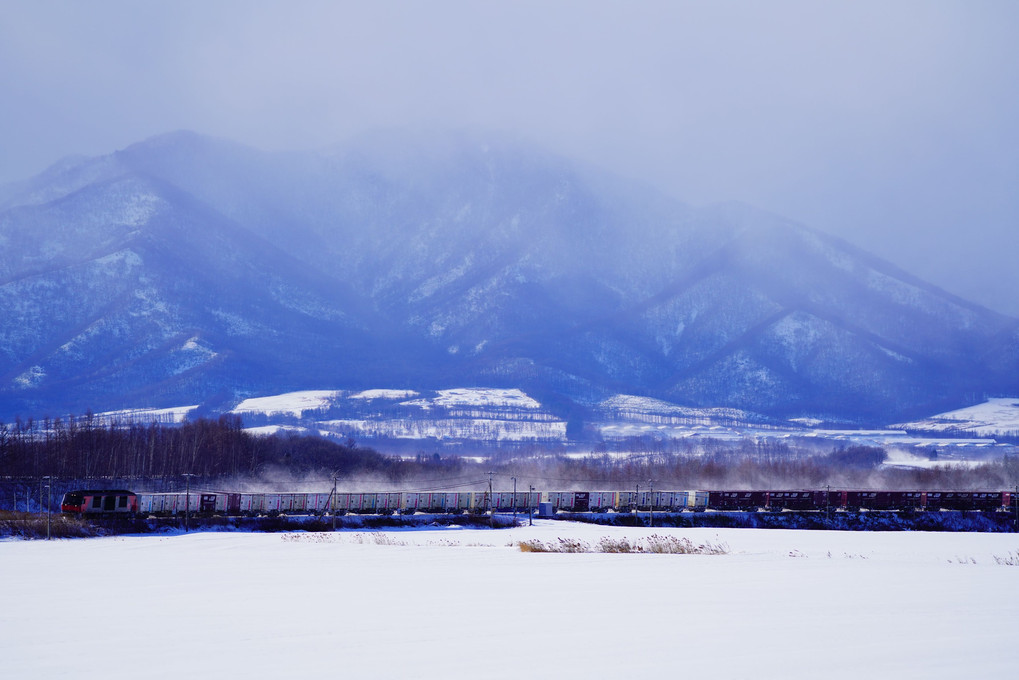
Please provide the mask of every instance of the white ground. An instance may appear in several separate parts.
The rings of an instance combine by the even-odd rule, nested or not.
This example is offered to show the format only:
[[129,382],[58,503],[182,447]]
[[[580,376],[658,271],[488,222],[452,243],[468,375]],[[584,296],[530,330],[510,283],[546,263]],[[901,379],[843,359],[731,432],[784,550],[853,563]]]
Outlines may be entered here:
[[151,408],[129,409],[99,413],[93,417],[103,425],[116,423],[123,424],[137,423],[147,425],[154,422],[165,424],[175,424],[183,422],[191,413],[199,407],[198,405],[167,408]]
[[997,434],[1019,431],[1019,398],[992,398],[981,404],[933,416],[928,419],[899,425],[904,428],[937,432],[956,430],[970,432],[977,436],[993,436]]
[[298,434],[309,435],[313,433],[306,428],[298,426],[284,425],[267,425],[245,428],[244,431],[255,436],[267,436],[292,432]]
[[[1019,398],[993,398],[979,405],[942,414],[920,421],[890,426],[898,429],[876,430],[832,430],[774,427],[753,423],[754,414],[727,408],[693,409],[653,399],[628,395],[617,395],[601,403],[613,413],[606,422],[595,423],[604,439],[613,440],[650,436],[659,439],[703,438],[726,441],[811,439],[845,445],[947,450],[955,458],[985,459],[1004,454],[1011,447],[996,442],[992,437],[1019,431]],[[243,416],[304,417],[306,413],[341,405],[345,399],[369,403],[375,400],[399,401],[401,407],[418,407],[426,412],[435,407],[460,410],[449,418],[430,420],[419,416],[386,419],[376,414],[362,418],[322,421],[323,436],[348,435],[363,438],[429,439],[434,438],[491,441],[565,441],[566,424],[543,411],[540,403],[518,389],[488,388],[456,388],[436,391],[427,397],[411,390],[373,389],[355,393],[333,390],[312,390],[246,399],[231,412]],[[99,420],[127,422],[179,422],[198,407],[188,406],[171,409],[136,409],[97,414]],[[947,431],[969,432],[973,438],[940,437]],[[250,430],[258,435],[276,432],[270,426]],[[820,421],[795,419],[800,426],[818,425]],[[904,429],[926,432],[926,436],[909,436]],[[738,427],[730,424],[735,420],[749,423]],[[508,418],[504,411],[514,412],[517,416]],[[689,422],[685,424],[674,422],[678,418]]]
[[928,469],[941,468],[974,468],[987,463],[987,459],[955,460],[943,458],[936,458],[932,460],[926,457],[912,453],[908,450],[889,447],[886,451],[886,459],[881,467],[920,468]]
[[309,390],[262,397],[251,398],[243,400],[232,412],[239,415],[252,414],[283,415],[289,414],[300,418],[305,411],[327,408],[341,392],[322,390]]
[[389,400],[408,399],[412,397],[418,396],[418,392],[410,390],[380,389],[371,389],[349,395],[348,399],[362,399],[367,400],[384,399]]
[[[1017,554],[1019,535],[871,533],[740,530],[640,530],[545,522],[508,531],[453,530],[320,534],[196,534],[80,540],[0,542],[0,568],[6,587],[0,612],[0,676],[12,678],[179,678],[183,677],[590,678],[712,677],[717,678],[912,678],[1011,677],[1018,657],[1019,566],[998,565],[993,558]],[[729,544],[731,554],[716,556],[522,553],[510,545],[524,538],[639,536],[653,532]]]
[[527,409],[539,409],[541,404],[518,389],[486,388],[457,388],[437,391],[435,397],[405,402],[401,405],[414,405],[428,408],[433,405],[443,407],[497,407]]

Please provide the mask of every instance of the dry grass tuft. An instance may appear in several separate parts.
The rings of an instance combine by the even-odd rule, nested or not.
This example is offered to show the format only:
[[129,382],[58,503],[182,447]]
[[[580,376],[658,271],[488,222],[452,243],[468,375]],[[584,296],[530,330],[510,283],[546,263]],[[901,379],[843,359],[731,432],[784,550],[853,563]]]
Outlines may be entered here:
[[281,537],[284,542],[305,543],[319,543],[348,542],[363,545],[407,546],[406,542],[383,533],[370,533],[340,534],[315,532],[317,533],[287,533]]
[[519,542],[518,547],[523,552],[550,553],[608,553],[653,554],[716,555],[728,554],[730,550],[727,544],[706,542],[697,545],[687,538],[671,536],[662,536],[656,534],[642,539],[634,540],[619,538],[603,537],[593,545],[579,539],[559,538],[555,541],[546,542],[535,539]]
[[996,564],[1004,566],[1019,566],[1019,551],[1015,552],[1010,552],[1005,556],[994,555],[993,558]]

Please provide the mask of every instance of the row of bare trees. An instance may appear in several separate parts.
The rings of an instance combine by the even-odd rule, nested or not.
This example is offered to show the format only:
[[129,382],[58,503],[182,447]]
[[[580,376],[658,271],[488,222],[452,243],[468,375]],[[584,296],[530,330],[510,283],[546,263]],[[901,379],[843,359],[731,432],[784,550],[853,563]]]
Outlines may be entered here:
[[206,478],[258,476],[266,467],[282,467],[297,470],[327,470],[340,472],[358,469],[385,472],[391,460],[373,451],[316,438],[284,434],[272,436],[254,436],[244,431],[239,416],[225,415],[216,420],[203,419],[176,425],[99,423],[91,417],[63,420],[17,421],[13,424],[0,423],[0,476],[25,478],[47,475],[68,479],[154,478],[179,476],[187,473]]

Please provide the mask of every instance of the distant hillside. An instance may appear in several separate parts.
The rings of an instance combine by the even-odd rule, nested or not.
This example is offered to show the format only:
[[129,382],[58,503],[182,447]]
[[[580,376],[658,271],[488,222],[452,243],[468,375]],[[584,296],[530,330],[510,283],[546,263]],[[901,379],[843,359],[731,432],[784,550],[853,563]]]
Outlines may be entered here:
[[784,417],[802,416],[884,423],[960,406],[969,394],[1014,393],[1019,385],[1019,322],[949,295],[841,241],[739,204],[694,209],[637,185],[506,139],[457,136],[378,135],[320,153],[270,153],[184,132],[153,138],[106,157],[68,160],[31,180],[0,189],[0,414],[39,414],[189,403],[229,409],[246,396],[337,386],[352,390],[388,385],[413,390],[475,385],[524,389],[563,420],[615,394],[637,394],[695,407],[731,407]]
[[1013,441],[1019,440],[1019,398],[992,398],[983,403],[936,415],[920,420],[898,424],[893,426],[916,432],[962,436],[992,437],[996,436],[1009,438]]

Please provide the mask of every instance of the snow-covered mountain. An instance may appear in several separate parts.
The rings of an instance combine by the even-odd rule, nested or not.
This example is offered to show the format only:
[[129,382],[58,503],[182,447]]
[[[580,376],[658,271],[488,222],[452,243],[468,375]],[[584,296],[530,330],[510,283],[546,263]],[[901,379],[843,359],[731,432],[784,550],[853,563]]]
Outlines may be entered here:
[[417,391],[477,385],[524,389],[569,423],[614,394],[636,394],[694,407],[729,407],[785,417],[808,416],[887,422],[962,405],[966,395],[1015,392],[1019,382],[1019,322],[953,297],[837,239],[739,204],[692,208],[637,185],[498,136],[380,134],[320,153],[268,153],[188,132],[153,138],[108,156],[65,161],[33,179],[0,190],[0,414],[32,414],[201,403],[214,408],[233,408],[243,397],[333,386],[356,392],[381,384]]

